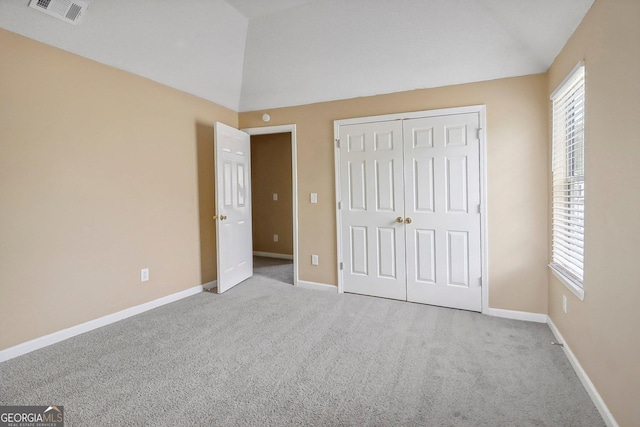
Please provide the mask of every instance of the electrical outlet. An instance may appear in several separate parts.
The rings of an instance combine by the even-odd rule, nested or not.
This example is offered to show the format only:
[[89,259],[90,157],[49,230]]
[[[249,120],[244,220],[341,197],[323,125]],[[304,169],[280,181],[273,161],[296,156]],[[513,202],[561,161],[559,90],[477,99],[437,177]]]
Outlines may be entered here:
[[315,204],[319,203],[318,202],[318,198],[317,193],[310,193],[310,203]]
[[273,235],[273,240],[274,242],[278,242],[278,235],[276,234]]
[[314,254],[311,257],[311,261],[312,265],[316,265],[315,266],[319,265],[319,259],[318,255]]
[[273,193],[273,201],[277,201],[278,199],[278,193]]
[[562,305],[563,311],[566,315],[567,311],[567,298],[564,294],[562,297]]
[[147,268],[143,268],[145,269],[141,269],[141,273],[140,278],[141,278],[141,282],[145,282],[149,280],[149,269]]

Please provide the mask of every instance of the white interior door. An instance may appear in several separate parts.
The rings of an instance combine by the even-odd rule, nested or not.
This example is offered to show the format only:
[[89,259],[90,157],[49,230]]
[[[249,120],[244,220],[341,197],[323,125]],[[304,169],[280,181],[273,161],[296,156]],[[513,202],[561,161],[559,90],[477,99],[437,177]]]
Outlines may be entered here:
[[221,293],[253,275],[251,204],[250,154],[250,136],[246,133],[220,123],[216,123],[214,144],[215,166],[216,216],[217,272],[217,292]]
[[407,279],[407,300],[441,306],[477,311],[481,311],[480,178],[480,157],[478,133],[479,117],[477,113],[462,114],[403,120],[405,167],[405,216]]
[[343,267],[342,272],[343,291],[476,311],[482,310],[481,276],[482,265],[480,198],[480,144],[478,134],[480,123],[480,113],[474,112],[420,118],[340,125],[338,129],[339,143],[340,238]]
[[342,230],[344,291],[349,292],[406,300],[405,270],[405,240],[403,223],[396,220],[403,217],[404,206],[403,183],[402,125],[400,121],[340,126],[340,136],[341,216]]

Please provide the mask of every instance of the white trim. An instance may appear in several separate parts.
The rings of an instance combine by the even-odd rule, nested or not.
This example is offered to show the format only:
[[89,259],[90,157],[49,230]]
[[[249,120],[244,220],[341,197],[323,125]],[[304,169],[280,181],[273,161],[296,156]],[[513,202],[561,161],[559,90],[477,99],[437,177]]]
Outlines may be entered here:
[[553,100],[557,96],[559,92],[564,91],[565,88],[569,81],[574,80],[577,76],[577,72],[581,67],[585,67],[585,63],[584,60],[580,60],[574,67],[571,71],[555,89],[550,96],[550,99]]
[[594,385],[587,374],[582,367],[580,363],[571,350],[551,318],[549,316],[547,323],[557,341],[563,344],[562,348],[566,356],[594,404],[608,427],[618,427],[618,424]]
[[294,256],[290,254],[284,254],[265,252],[258,251],[254,251],[253,254],[254,256],[258,256],[272,258],[289,260],[293,260]]
[[529,312],[509,310],[504,309],[490,308],[486,308],[482,313],[486,315],[503,318],[510,319],[540,323],[547,323],[548,317],[546,314]]
[[287,125],[280,125],[241,129],[251,135],[259,135],[281,133],[291,133],[292,171],[292,193],[293,215],[293,266],[294,272],[293,276],[294,286],[298,286],[298,188],[297,165],[297,147],[296,124],[289,124]]
[[338,292],[338,288],[334,285],[332,285],[321,283],[307,281],[299,280],[297,286],[301,288],[311,289],[316,290],[326,291],[334,293]]
[[132,307],[65,329],[22,343],[4,350],[0,351],[0,363],[8,360],[65,340],[84,333],[116,322],[150,310],[176,301],[193,295],[203,291],[203,286],[199,285],[140,305]]
[[488,188],[488,170],[487,163],[488,159],[487,150],[487,142],[486,105],[479,105],[479,119],[481,130],[479,131],[480,171],[480,200],[481,206],[480,210],[481,220],[480,227],[481,259],[481,300],[482,312],[489,308],[489,279],[488,268],[489,264],[488,260],[489,256],[488,231],[488,198],[487,194]]
[[[431,110],[427,110],[411,112],[407,112],[392,114],[345,119],[335,120],[334,123],[334,130],[338,129],[340,125],[359,124],[397,120],[432,117],[449,115],[453,115],[469,113],[477,113],[486,106],[479,104],[477,105],[465,106]],[[335,135],[339,135],[337,132]]]
[[482,313],[489,309],[488,245],[487,186],[487,154],[486,105],[472,105],[467,106],[411,112],[337,120],[334,121],[334,173],[336,209],[337,254],[338,292],[344,293],[343,272],[340,268],[341,262],[343,262],[341,230],[342,224],[340,212],[337,205],[341,202],[340,197],[341,192],[340,183],[340,151],[335,141],[340,138],[340,126],[354,124],[358,124],[420,118],[432,117],[470,113],[477,113],[479,117],[479,125],[481,129],[479,137],[480,149],[480,195],[481,209],[480,216],[481,250],[482,254],[481,269],[482,293],[481,297]]
[[337,241],[337,275],[338,279],[337,288],[337,293],[344,293],[343,271],[340,267],[342,264],[343,255],[342,254],[342,226],[341,213],[339,207],[341,208],[341,193],[340,170],[340,150],[337,142],[341,136],[339,130],[344,121],[341,120],[334,120],[334,140],[333,144],[334,156],[334,172],[335,194],[335,206]]
[[562,271],[556,267],[554,263],[550,263],[548,266],[552,272],[554,276],[570,290],[580,301],[584,301],[584,288],[580,287],[575,283],[566,275]]

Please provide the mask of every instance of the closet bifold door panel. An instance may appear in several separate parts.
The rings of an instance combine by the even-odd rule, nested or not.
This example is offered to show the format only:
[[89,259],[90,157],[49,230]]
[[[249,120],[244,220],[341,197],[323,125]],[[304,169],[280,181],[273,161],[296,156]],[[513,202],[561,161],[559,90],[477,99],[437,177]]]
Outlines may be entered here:
[[465,113],[339,125],[339,209],[343,291],[475,311],[482,310],[481,278],[482,274],[480,148],[479,133],[481,116],[476,112]]
[[344,273],[345,292],[406,300],[405,236],[403,222],[399,222],[397,218],[404,218],[402,123],[398,121],[341,126],[340,165],[342,207],[341,212]]

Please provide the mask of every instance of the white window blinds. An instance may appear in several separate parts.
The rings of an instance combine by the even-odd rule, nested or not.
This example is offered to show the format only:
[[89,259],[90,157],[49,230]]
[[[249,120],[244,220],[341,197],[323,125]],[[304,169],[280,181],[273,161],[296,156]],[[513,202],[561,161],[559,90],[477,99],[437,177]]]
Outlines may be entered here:
[[584,171],[584,136],[585,114],[585,73],[584,66],[578,66],[551,96],[553,116],[552,167],[552,262],[551,267],[573,285],[582,288],[584,261],[584,197],[585,192]]

